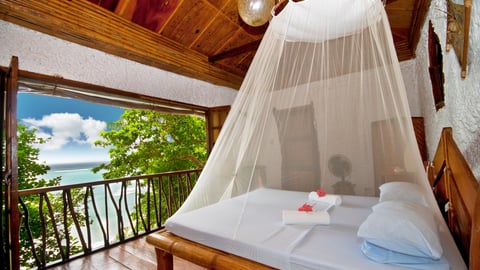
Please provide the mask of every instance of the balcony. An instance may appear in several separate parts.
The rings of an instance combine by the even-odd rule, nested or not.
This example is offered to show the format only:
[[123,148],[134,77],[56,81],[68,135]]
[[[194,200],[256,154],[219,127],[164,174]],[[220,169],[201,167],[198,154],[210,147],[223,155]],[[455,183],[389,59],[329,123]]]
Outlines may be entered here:
[[[19,221],[20,233],[23,237],[19,247],[20,253],[13,259],[18,258],[23,268],[51,269],[129,269],[156,269],[154,249],[147,244],[144,236],[162,228],[163,222],[177,210],[189,194],[198,178],[201,169],[128,177],[77,184],[22,190],[18,192],[19,209],[21,217]],[[182,261],[175,263],[182,267]],[[33,208],[31,202],[36,202]]]
[[[145,241],[145,237],[141,237],[131,241],[125,242],[119,245],[90,255],[81,257],[63,264],[48,268],[52,270],[76,270],[81,269],[100,270],[111,269],[120,270],[138,269],[145,270],[157,270],[155,251],[153,247]],[[179,270],[205,270],[207,269],[179,258],[174,257],[174,269]]]

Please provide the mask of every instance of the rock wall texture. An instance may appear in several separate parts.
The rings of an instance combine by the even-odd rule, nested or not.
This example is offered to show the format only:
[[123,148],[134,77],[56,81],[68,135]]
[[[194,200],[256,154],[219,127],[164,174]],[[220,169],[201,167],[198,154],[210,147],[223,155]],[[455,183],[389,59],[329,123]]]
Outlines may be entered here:
[[[421,38],[416,52],[415,71],[419,97],[419,102],[425,121],[426,138],[429,156],[432,157],[437,146],[442,127],[452,127],[455,139],[478,180],[480,176],[480,28],[480,1],[473,1],[471,19],[467,71],[466,79],[462,79],[460,74],[461,69],[453,48],[449,52],[445,51],[447,22],[446,0],[432,0],[426,20],[422,30]],[[429,64],[428,55],[428,20],[432,21],[435,32],[439,37],[443,53],[443,70],[445,78],[445,106],[439,110],[435,109],[428,69]],[[406,82],[411,78],[405,77]]]

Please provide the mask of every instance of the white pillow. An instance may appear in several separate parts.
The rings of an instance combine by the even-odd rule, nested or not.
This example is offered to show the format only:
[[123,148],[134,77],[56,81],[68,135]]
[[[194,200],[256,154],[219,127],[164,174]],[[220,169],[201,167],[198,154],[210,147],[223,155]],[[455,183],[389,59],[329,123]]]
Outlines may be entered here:
[[406,182],[388,182],[383,184],[379,187],[380,191],[380,196],[379,201],[381,202],[394,200],[401,201],[409,201],[418,203],[423,205],[428,206],[428,202],[421,186],[418,185],[418,184]]
[[421,269],[450,270],[450,266],[448,261],[444,256],[438,260],[426,257],[412,256],[379,247],[368,242],[365,239],[362,243],[361,249],[364,255],[371,260],[380,263],[397,265],[409,268],[417,269]]
[[386,201],[378,204],[373,207],[373,211],[360,226],[356,235],[377,246],[397,252],[413,256],[424,257],[435,259],[439,259],[442,255],[443,251],[438,234],[438,230],[432,210],[427,207],[412,202],[400,201]]

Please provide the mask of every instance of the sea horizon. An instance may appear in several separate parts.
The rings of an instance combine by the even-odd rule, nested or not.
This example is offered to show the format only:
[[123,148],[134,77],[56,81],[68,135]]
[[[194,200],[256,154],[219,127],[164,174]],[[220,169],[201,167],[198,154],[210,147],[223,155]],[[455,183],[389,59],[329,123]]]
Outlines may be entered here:
[[103,163],[108,163],[108,161],[89,161],[87,162],[76,162],[66,163],[46,164],[51,168],[42,177],[49,180],[60,176],[62,185],[83,183],[88,182],[94,181],[103,180],[102,171],[95,173],[92,170],[93,168],[98,166]]
[[72,162],[52,163],[46,163],[46,165],[50,167],[51,170],[63,167],[79,167],[79,168],[83,167],[87,168],[95,166],[97,166],[100,164],[104,163],[108,163],[110,161],[83,161],[79,162]]

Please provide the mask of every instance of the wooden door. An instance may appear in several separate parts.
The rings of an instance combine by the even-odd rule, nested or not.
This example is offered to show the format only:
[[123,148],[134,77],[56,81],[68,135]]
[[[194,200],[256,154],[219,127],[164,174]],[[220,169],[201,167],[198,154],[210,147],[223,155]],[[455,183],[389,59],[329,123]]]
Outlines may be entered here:
[[318,142],[315,117],[314,115],[313,104],[304,106],[280,110],[274,109],[273,113],[276,121],[282,157],[281,165],[282,181],[282,188],[288,190],[307,191],[317,190],[320,186],[320,168]]
[[[404,170],[405,166],[405,162],[403,154],[398,154],[404,152],[404,146],[394,143],[402,141],[399,136],[405,133],[401,131],[402,125],[396,120],[389,119],[389,120],[376,121],[372,123],[372,144],[374,162],[375,180],[375,187],[376,195],[379,195],[378,187],[383,183],[392,181],[405,180],[412,177],[412,173],[406,172],[395,172],[394,168],[398,167]],[[424,121],[422,117],[412,117],[411,120],[414,130],[418,148],[422,161],[427,161],[424,125]]]
[[2,252],[1,269],[20,269],[19,252],[19,239],[20,217],[18,206],[18,170],[17,147],[17,97],[18,85],[17,81],[18,77],[18,57],[12,57],[10,67],[6,73],[2,74],[2,109],[3,113],[2,122],[2,147],[6,147],[2,151],[2,194],[2,220],[6,224],[2,224]]
[[210,153],[219,135],[225,121],[230,110],[230,106],[221,106],[209,108],[206,114],[207,137],[207,149],[208,153]]

